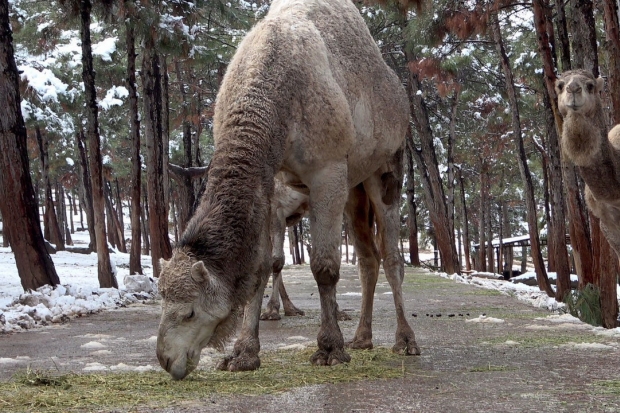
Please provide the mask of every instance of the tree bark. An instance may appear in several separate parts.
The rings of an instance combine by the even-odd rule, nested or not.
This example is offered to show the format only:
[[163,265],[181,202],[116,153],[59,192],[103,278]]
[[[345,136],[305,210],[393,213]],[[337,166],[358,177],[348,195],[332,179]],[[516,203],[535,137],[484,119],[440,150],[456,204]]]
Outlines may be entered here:
[[138,108],[138,101],[136,71],[135,33],[133,17],[128,17],[126,21],[127,71],[127,77],[126,81],[129,94],[128,100],[129,106],[129,115],[132,165],[131,176],[131,209],[130,213],[131,229],[131,243],[129,269],[130,275],[143,274],[141,262],[142,243],[141,230],[141,171],[142,165],[140,153],[140,122]]
[[596,35],[596,26],[593,11],[593,4],[592,0],[570,0],[568,3],[570,8],[568,19],[568,25],[571,35],[571,44],[573,52],[573,59],[574,67],[588,70],[592,72],[596,79],[599,75],[599,70]]
[[143,80],[143,94],[145,118],[145,130],[147,153],[147,192],[149,213],[148,217],[150,233],[151,254],[154,276],[158,276],[161,270],[159,262],[161,258],[170,259],[172,251],[168,232],[168,220],[164,179],[167,175],[164,171],[164,140],[162,112],[162,79],[159,55],[156,50],[155,39],[151,36],[147,36],[144,49],[142,70]]
[[[175,68],[182,98],[182,109],[183,123],[182,127],[183,133],[183,168],[192,168],[192,127],[190,119],[190,103],[187,96],[186,86],[189,87],[183,80],[183,72],[180,67],[180,63],[177,59],[175,63]],[[194,187],[191,177],[185,175],[178,178],[179,188],[178,223],[180,232],[183,232],[188,221],[189,221],[195,200]]]
[[105,208],[103,184],[102,165],[98,119],[98,108],[96,99],[95,74],[93,67],[92,51],[90,35],[91,12],[92,6],[90,0],[80,0],[81,35],[82,47],[82,60],[83,70],[82,74],[85,90],[87,126],[86,136],[89,144],[89,161],[93,200],[94,219],[98,260],[98,280],[101,288],[119,288],[115,275],[112,270],[107,242],[104,212]]
[[112,202],[112,198],[113,196],[111,186],[108,181],[105,187],[105,199],[107,212],[108,216],[107,218],[111,225],[111,230],[115,233],[114,237],[116,242],[116,245],[120,252],[127,253],[123,235],[123,228],[114,209]]
[[497,52],[500,58],[501,65],[504,73],[506,89],[510,103],[513,132],[517,146],[517,151],[519,155],[519,168],[524,185],[524,190],[527,212],[528,229],[530,234],[530,239],[531,251],[539,288],[553,298],[555,294],[548,279],[540,247],[540,240],[537,226],[536,207],[532,179],[527,162],[522,133],[517,96],[513,75],[509,60],[504,47],[499,22],[497,15],[491,20],[491,29]]
[[459,170],[459,184],[460,188],[461,210],[461,218],[463,231],[463,235],[464,241],[463,240],[464,248],[465,266],[467,271],[471,271],[472,267],[471,262],[471,241],[469,233],[469,220],[466,201],[464,185],[464,181],[461,170]]
[[59,224],[58,219],[54,205],[51,182],[49,175],[48,143],[47,138],[43,136],[38,125],[35,125],[35,134],[38,142],[42,170],[43,182],[45,189],[45,208],[44,223],[48,230],[50,237],[49,239],[52,244],[55,244],[57,252],[65,250],[65,247]]
[[[421,145],[419,150],[412,146],[412,152],[415,157],[422,181],[426,203],[429,210],[429,214],[435,230],[437,245],[442,257],[442,268],[449,274],[460,273],[460,269],[454,236],[449,218],[447,205],[433,142],[433,134],[430,127],[428,111],[425,103],[417,92],[421,86],[416,74],[410,71],[407,91],[409,96],[411,113],[414,125],[418,133]],[[413,56],[408,52],[407,62],[413,62]]]
[[486,226],[487,221],[486,218],[486,208],[488,195],[488,183],[487,185],[488,175],[484,161],[482,161],[480,171],[480,193],[479,222],[479,253],[477,271],[487,271],[487,261],[486,238],[487,233]]
[[13,42],[9,19],[9,6],[7,0],[0,0],[0,74],[0,101],[0,161],[0,210],[3,220],[3,238],[9,238],[21,283],[25,291],[34,290],[46,284],[57,286],[60,282],[51,258],[46,250],[39,219],[38,208],[30,175],[27,142],[27,133],[21,111],[21,99],[19,89],[19,74],[14,58]]
[[[549,176],[551,190],[551,214],[553,231],[550,235],[554,249],[554,267],[557,274],[556,300],[563,300],[566,293],[571,290],[570,277],[570,264],[568,260],[568,251],[566,247],[566,201],[564,194],[569,185],[563,177],[566,171],[560,148],[559,137],[561,133],[563,121],[558,110],[555,89],[556,72],[552,50],[554,43],[553,27],[550,23],[549,16],[545,11],[551,10],[546,0],[533,0],[534,23],[538,40],[538,47],[543,63],[544,82],[543,99],[546,115],[546,121],[548,138]],[[565,21],[559,20],[558,25],[560,31],[561,53],[563,65],[570,67],[570,59]],[[575,222],[579,215],[578,211],[573,211],[574,217],[572,217],[569,207],[569,218],[573,225],[572,232],[577,238],[582,222]],[[589,255],[589,249],[581,240],[573,246],[579,255]],[[563,5],[557,5],[558,10],[563,14]]]
[[[408,227],[409,251],[411,265],[419,267],[420,263],[418,240],[417,209],[415,198],[414,164],[411,148],[411,145],[406,145],[407,171],[407,180],[406,187],[408,211],[408,219],[407,223]],[[410,135],[411,131],[408,127],[408,135]]]
[[[560,1],[555,3],[556,7],[556,24],[559,43],[560,59],[561,66],[559,69],[563,71],[571,70],[570,47],[565,9],[565,1]],[[546,5],[547,3],[542,3]],[[548,2],[548,0],[544,1]]]
[[620,123],[620,32],[618,10],[618,4],[616,0],[603,0],[604,17],[606,37],[606,49],[608,50],[609,62],[608,85],[610,91],[609,95],[611,99],[612,109],[610,112],[612,117],[612,124],[616,124]]
[[93,205],[92,186],[90,176],[90,169],[88,165],[88,156],[86,152],[86,146],[84,132],[80,131],[77,136],[77,144],[79,155],[79,177],[81,190],[80,191],[80,202],[86,213],[86,218],[90,240],[89,247],[92,251],[96,251],[97,244],[96,241],[95,222]]

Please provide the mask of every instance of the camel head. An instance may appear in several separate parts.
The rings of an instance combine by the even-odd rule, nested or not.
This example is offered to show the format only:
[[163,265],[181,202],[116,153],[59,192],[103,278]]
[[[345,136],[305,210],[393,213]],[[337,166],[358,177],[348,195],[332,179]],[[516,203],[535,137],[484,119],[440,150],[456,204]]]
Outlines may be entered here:
[[157,356],[161,366],[177,380],[182,379],[197,367],[202,349],[208,346],[222,349],[225,342],[235,330],[238,313],[232,306],[229,292],[222,282],[209,272],[202,261],[183,251],[175,250],[170,261],[161,260],[162,271],[159,280],[159,288],[162,298],[162,311],[157,340]]
[[560,112],[564,118],[571,112],[576,114],[580,114],[587,117],[593,116],[600,106],[600,99],[598,94],[602,89],[605,81],[601,78],[595,79],[591,72],[584,70],[572,70],[564,73],[556,80],[555,89],[558,96],[558,104]]

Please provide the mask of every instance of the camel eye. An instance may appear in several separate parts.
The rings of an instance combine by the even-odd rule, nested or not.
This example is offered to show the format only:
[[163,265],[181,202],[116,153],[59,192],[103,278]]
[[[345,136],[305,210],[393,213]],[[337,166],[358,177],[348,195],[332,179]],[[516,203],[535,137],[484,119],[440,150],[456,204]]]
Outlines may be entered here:
[[587,90],[589,93],[593,93],[595,88],[594,83],[592,82],[588,82],[587,85]]
[[563,91],[564,87],[564,85],[565,85],[563,81],[561,81],[557,83],[557,87],[560,92]]
[[195,313],[193,309],[190,314],[185,317],[185,320],[191,320],[195,315]]

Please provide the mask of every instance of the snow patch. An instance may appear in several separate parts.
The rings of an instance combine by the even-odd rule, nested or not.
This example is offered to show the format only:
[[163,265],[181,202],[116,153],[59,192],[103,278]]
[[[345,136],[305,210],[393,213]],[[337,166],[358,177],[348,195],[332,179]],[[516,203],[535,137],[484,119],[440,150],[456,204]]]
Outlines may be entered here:
[[108,347],[99,342],[93,341],[91,341],[80,346],[81,348],[88,349],[100,349]]
[[478,316],[480,317],[465,320],[466,322],[487,323],[503,323],[506,321],[505,320],[497,318],[489,317],[482,315]]

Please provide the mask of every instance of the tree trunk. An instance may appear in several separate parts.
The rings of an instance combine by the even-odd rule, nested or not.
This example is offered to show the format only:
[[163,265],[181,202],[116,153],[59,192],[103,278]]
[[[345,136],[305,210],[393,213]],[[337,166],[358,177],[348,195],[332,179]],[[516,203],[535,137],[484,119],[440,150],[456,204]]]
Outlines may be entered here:
[[611,99],[612,110],[610,111],[612,118],[612,124],[616,124],[620,123],[620,30],[618,10],[618,4],[616,0],[603,0],[604,16],[606,39],[606,49],[608,50],[609,62],[608,81],[609,95]]
[[461,217],[463,232],[463,238],[465,262],[465,266],[467,271],[471,271],[472,267],[471,262],[471,241],[469,233],[469,220],[466,201],[465,194],[464,185],[464,181],[461,170],[459,170],[459,184],[460,188],[461,208]]
[[[426,203],[435,232],[438,248],[441,253],[443,270],[449,274],[460,273],[460,269],[454,236],[450,225],[447,206],[433,142],[433,135],[430,125],[428,112],[425,103],[417,92],[420,88],[420,83],[416,75],[409,71],[409,81],[407,86],[410,103],[410,107],[413,121],[419,136],[421,146],[419,150],[414,147],[412,142],[408,142],[411,146],[411,152],[415,157],[422,181]],[[413,57],[408,53],[408,61],[413,61]]]
[[59,216],[63,218],[62,226],[64,230],[64,235],[65,245],[73,245],[71,234],[73,230],[73,220],[71,215],[71,211],[69,211],[69,217],[71,217],[71,231],[67,223],[67,214],[65,198],[65,192],[63,187],[61,183],[57,183],[58,194],[59,204]]
[[[182,104],[183,126],[182,124],[183,138],[183,167],[188,168],[192,167],[192,127],[190,119],[190,103],[187,96],[186,84],[183,80],[182,71],[178,59],[175,63],[175,68],[183,103]],[[183,176],[178,180],[179,186],[179,198],[178,212],[179,232],[183,232],[188,221],[189,221],[195,200],[194,187],[191,177],[187,176]]]
[[[503,237],[508,238],[512,238],[512,229],[510,225],[509,216],[508,212],[509,208],[504,204],[501,217],[502,223]],[[511,279],[513,275],[512,269],[513,263],[513,246],[504,249],[504,263],[508,263],[508,274]]]
[[111,229],[114,233],[114,237],[116,242],[117,247],[121,252],[125,253],[127,252],[123,236],[123,229],[121,224],[118,219],[118,215],[115,213],[113,204],[112,203],[112,195],[113,197],[111,186],[108,181],[105,187],[105,197],[106,207],[108,215],[108,220],[111,225]]
[[93,65],[92,52],[90,34],[91,13],[92,5],[90,0],[80,0],[81,29],[83,77],[85,92],[87,127],[86,137],[89,143],[89,161],[93,200],[94,222],[95,226],[98,261],[98,280],[101,288],[119,288],[115,275],[112,270],[106,236],[104,210],[105,210],[99,128],[98,121],[98,108],[96,99],[95,76]]
[[479,262],[477,268],[478,271],[487,272],[487,261],[486,238],[487,231],[486,228],[486,208],[488,195],[488,174],[486,170],[486,166],[483,160],[480,170],[480,205],[478,214],[479,216],[479,256],[478,258]]
[[131,173],[131,209],[130,213],[131,229],[131,245],[129,267],[129,271],[130,275],[143,274],[143,270],[141,264],[142,241],[141,232],[141,168],[142,164],[140,154],[140,122],[138,108],[138,101],[136,71],[136,60],[135,41],[134,18],[128,18],[125,23],[126,29],[127,61],[127,86],[129,93],[128,101],[129,103],[129,114],[131,149],[132,168]]
[[87,224],[90,240],[89,247],[92,251],[96,251],[97,245],[96,241],[95,222],[93,205],[92,186],[90,176],[90,169],[88,165],[88,156],[86,152],[85,139],[83,131],[80,131],[77,136],[77,143],[79,155],[79,177],[81,190],[80,197],[80,201],[86,213]]
[[34,290],[46,284],[54,286],[60,283],[54,264],[46,250],[39,219],[38,208],[30,175],[27,142],[27,133],[21,111],[21,99],[19,91],[19,74],[14,58],[13,42],[9,19],[9,6],[7,1],[3,0],[0,3],[0,66],[2,74],[0,78],[0,140],[0,197],[0,209],[3,219],[3,238],[9,238],[22,286],[25,291]]
[[[411,265],[419,267],[420,263],[418,240],[417,211],[417,207],[415,199],[414,163],[410,145],[406,145],[407,173],[407,180],[406,187],[408,211],[408,219],[407,223],[408,227],[409,251]],[[410,128],[408,128],[408,134],[410,134]]]
[[488,252],[486,253],[488,262],[487,266],[487,270],[492,273],[495,273],[495,266],[494,264],[495,260],[493,244],[493,236],[492,219],[492,215],[491,200],[487,198],[487,201],[484,206],[485,210],[484,217],[485,215],[486,221],[487,236],[486,238],[487,242],[486,247]]
[[[161,154],[162,158],[162,173],[164,204],[163,204],[166,223],[168,223],[170,199],[170,181],[167,166],[169,162],[169,146],[170,138],[169,133],[170,129],[169,124],[169,78],[166,55],[158,54],[161,71],[161,124],[162,150]],[[170,254],[163,256],[166,258],[170,258],[172,253],[171,245],[170,248]],[[170,244],[169,239],[167,244]]]
[[67,197],[69,201],[70,209],[69,214],[71,217],[70,221],[69,219],[70,229],[70,233],[73,234],[75,233],[74,218],[75,215],[77,215],[75,212],[75,200],[73,196],[70,195],[72,194],[67,193]]
[[150,236],[149,232],[148,211],[148,204],[146,191],[144,191],[143,202],[144,208],[142,208],[140,213],[141,215],[141,225],[142,237],[144,240],[142,254],[145,255],[150,255],[150,242],[149,240]]
[[[565,2],[563,1],[555,2],[557,35],[559,42],[559,46],[561,69],[563,71],[571,70],[570,49],[567,21],[565,11]],[[544,0],[545,7],[551,9],[548,5],[548,0]]]
[[511,109],[512,126],[519,156],[519,168],[524,185],[524,190],[527,212],[528,229],[530,234],[530,239],[531,251],[539,288],[550,296],[554,298],[555,294],[548,279],[540,247],[539,235],[537,226],[536,207],[534,196],[534,191],[531,174],[528,165],[524,145],[520,120],[517,95],[510,63],[504,47],[499,22],[496,14],[491,20],[491,29],[497,52],[499,56],[505,79],[505,83]]
[[556,286],[556,300],[563,301],[566,294],[571,291],[570,270],[570,266],[566,244],[566,213],[565,209],[566,201],[564,195],[564,183],[562,177],[563,173],[559,136],[554,114],[551,104],[551,98],[548,93],[547,88],[543,92],[543,99],[545,107],[546,120],[548,140],[547,145],[549,178],[551,191],[550,207],[553,232],[547,236],[553,239],[553,253],[554,269],[557,275]]
[[55,244],[57,251],[65,250],[63,238],[61,233],[57,215],[54,206],[52,191],[51,181],[49,177],[48,141],[45,136],[43,136],[38,125],[35,125],[35,133],[39,149],[42,172],[45,190],[45,208],[44,223],[50,236],[49,240],[53,244]]
[[159,55],[156,50],[155,39],[151,36],[147,36],[146,42],[143,53],[143,66],[142,64],[145,130],[147,153],[147,192],[149,213],[148,217],[150,233],[151,255],[154,276],[158,276],[161,270],[159,262],[161,258],[170,259],[172,251],[168,232],[168,220],[165,190],[166,186],[164,179],[167,175],[164,171],[164,140],[162,112],[162,79]]
[[293,229],[294,243],[294,247],[296,260],[296,264],[299,265],[303,262],[301,262],[301,257],[299,247],[299,241],[298,237],[297,226],[295,225],[291,228]]
[[300,220],[298,224],[299,228],[299,243],[301,263],[304,264],[305,262],[304,244],[303,241],[303,220]]
[[571,43],[573,54],[573,67],[590,70],[596,79],[599,75],[599,70],[596,35],[596,28],[593,10],[593,4],[592,0],[568,0],[569,8],[568,25],[571,36]]

